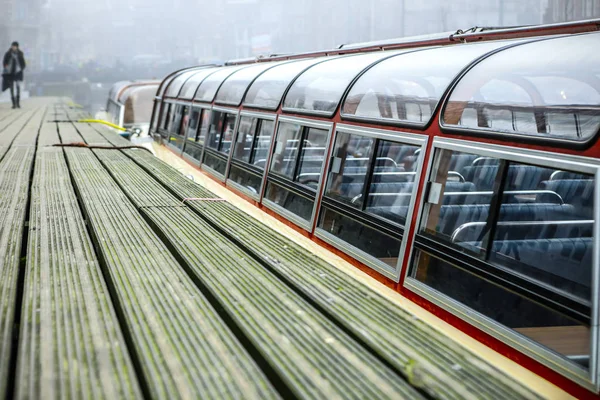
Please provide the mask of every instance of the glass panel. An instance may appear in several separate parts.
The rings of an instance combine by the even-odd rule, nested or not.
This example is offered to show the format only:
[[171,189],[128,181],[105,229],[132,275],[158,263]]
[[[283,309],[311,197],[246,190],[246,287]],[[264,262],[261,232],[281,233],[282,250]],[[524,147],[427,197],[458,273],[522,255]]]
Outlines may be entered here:
[[326,58],[318,58],[316,59],[302,60],[282,64],[266,71],[257,78],[252,84],[248,90],[244,101],[244,105],[274,110],[278,108],[285,91],[294,78],[304,70],[312,65],[324,60]]
[[185,153],[194,159],[199,161],[202,153],[202,148],[192,142],[187,142],[185,145],[184,149],[184,153]]
[[133,88],[129,93],[124,103],[125,105],[124,124],[145,124],[150,122],[153,100],[157,89],[157,85],[146,85]]
[[260,126],[256,136],[251,158],[249,161],[259,168],[264,169],[269,150],[274,129],[275,122],[271,120],[260,120]]
[[189,107],[187,106],[182,106],[181,110],[181,114],[180,119],[181,117],[181,122],[178,134],[184,138],[187,131],[189,123]]
[[254,139],[254,137],[258,123],[258,119],[253,117],[242,116],[240,120],[233,157],[234,158],[243,161],[248,162],[250,161],[251,149]]
[[165,78],[159,87],[157,94],[157,96],[162,98],[164,94],[165,90],[166,90],[170,83],[177,75],[176,74],[169,77]]
[[589,366],[590,345],[591,339],[589,327],[542,306],[502,287],[471,274],[464,270],[426,253],[417,251],[415,255],[417,269],[415,278],[432,288],[497,322],[514,330],[567,357],[586,368]]
[[187,80],[198,71],[194,68],[193,70],[184,72],[180,74],[175,78],[171,82],[166,92],[165,97],[177,97],[182,87]]
[[168,131],[172,133],[179,133],[179,129],[181,125],[182,118],[183,106],[179,105],[178,105],[174,107],[174,110],[171,123],[170,123]]
[[230,168],[229,176],[229,180],[233,181],[244,187],[258,196],[262,181],[262,177],[241,168],[237,166],[232,164]]
[[414,122],[425,125],[429,120],[442,95],[457,74],[477,57],[506,44],[506,42],[449,46],[405,53],[383,61],[375,65],[363,74],[352,87],[342,107],[342,114],[360,117]]
[[233,67],[223,67],[219,69],[219,70],[208,76],[204,80],[200,85],[197,91],[195,98],[196,101],[212,102],[214,98],[217,91],[223,82],[228,77],[233,73],[238,70],[247,66],[235,66]]
[[320,220],[319,227],[331,234],[353,246],[367,253],[394,268],[397,266],[401,242],[399,238],[394,238],[353,219],[343,215],[326,207],[323,207]]
[[[580,298],[584,301],[590,301],[594,242],[593,237],[594,211],[594,176],[582,174],[582,179],[563,179],[549,180],[556,169],[545,168],[510,162],[507,180],[505,184],[502,210],[494,237],[493,246],[490,250],[490,261],[561,291]],[[519,208],[519,212],[509,212],[510,207]],[[483,228],[473,227],[474,231]]]
[[152,127],[155,132],[158,128],[159,126],[160,108],[160,103],[157,99],[154,103],[153,110],[153,116]]
[[204,155],[204,160],[203,164],[211,168],[222,175],[224,175],[226,170],[227,159],[212,153],[210,151],[206,151]]
[[334,199],[340,200],[362,210],[362,195],[367,177],[370,159],[374,148],[375,139],[365,137],[346,133],[338,132],[336,138],[334,150],[326,188],[325,195]]
[[317,188],[324,160],[326,149],[327,147],[328,131],[314,128],[307,128],[307,134],[302,147],[302,150],[299,162],[300,163],[298,171],[297,180],[300,183],[315,189]]
[[406,221],[408,210],[414,191],[414,178],[416,169],[420,160],[420,147],[387,141],[379,141],[377,151],[373,173],[373,178],[385,176],[386,182],[374,179],[369,188],[365,211],[377,215],[397,224],[404,225]]
[[173,147],[174,146],[180,150],[182,150],[184,141],[183,138],[177,135],[170,135],[169,140],[169,145],[170,143]]
[[302,127],[298,124],[284,122],[280,122],[277,135],[275,148],[271,163],[270,171],[283,175],[293,180],[293,178],[302,131]]
[[239,105],[250,83],[259,75],[267,69],[279,63],[261,63],[259,64],[250,66],[234,73],[226,79],[217,93],[215,101],[219,103],[235,105]]
[[269,200],[284,208],[303,219],[307,221],[311,219],[314,201],[314,198],[310,199],[301,195],[297,194],[269,181],[265,196]]
[[196,71],[192,77],[188,79],[181,89],[179,98],[189,100],[193,99],[194,95],[200,84],[207,76],[217,71],[219,68],[206,68],[199,71]]
[[[474,240],[469,240],[462,239],[461,232],[474,224],[481,224],[485,226],[489,213],[493,187],[498,173],[498,164],[494,165],[494,159],[483,159],[477,155],[448,150],[437,150],[435,156],[433,182],[440,184],[442,193],[440,201],[436,204],[428,204],[426,211],[426,222],[421,228],[422,232],[435,236],[437,240],[460,249],[467,250],[473,255],[484,256],[485,250],[473,244]],[[478,241],[484,241],[483,237],[478,237]],[[531,176],[532,184],[535,177]]]
[[195,141],[198,130],[198,126],[200,121],[200,118],[202,113],[202,109],[196,108],[192,108],[189,125],[186,136],[187,141]]
[[220,144],[219,149],[222,153],[228,154],[230,150],[236,123],[237,115],[229,113],[226,113],[225,121],[223,131],[223,137]]
[[204,141],[208,133],[210,127],[212,112],[207,109],[202,110],[200,130],[198,131],[198,135],[196,140],[200,145],[204,145]]
[[399,52],[378,52],[337,58],[314,65],[300,75],[291,86],[284,100],[284,108],[289,109],[321,112],[330,115],[334,113],[343,94],[356,75],[371,64],[385,57],[391,56]]
[[225,113],[213,110],[211,113],[211,119],[206,146],[213,149],[218,150],[220,140],[225,118]]
[[171,113],[172,105],[171,103],[167,103],[163,105],[163,110],[162,121],[160,125],[160,127],[164,129],[168,129],[168,124],[170,123],[171,119]]
[[[480,129],[490,129],[502,132],[509,132],[541,137],[550,137],[577,140],[586,140],[595,135],[600,127],[600,54],[588,50],[600,46],[600,34],[585,34],[527,43],[498,52],[477,64],[461,79],[451,94],[443,112],[443,124]],[[478,118],[463,118],[469,110],[489,110]]]

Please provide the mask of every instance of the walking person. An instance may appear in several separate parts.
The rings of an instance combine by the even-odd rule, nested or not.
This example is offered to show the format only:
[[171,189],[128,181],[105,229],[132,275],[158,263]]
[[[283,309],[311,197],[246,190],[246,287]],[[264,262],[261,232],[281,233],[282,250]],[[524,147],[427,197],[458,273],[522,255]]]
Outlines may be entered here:
[[13,106],[12,108],[20,108],[20,100],[21,84],[23,80],[23,72],[26,66],[26,65],[23,53],[19,48],[18,42],[13,42],[9,50],[5,54],[3,60],[3,65],[4,69],[2,74],[5,81],[3,85],[3,90],[5,90],[4,86],[7,85],[10,89]]

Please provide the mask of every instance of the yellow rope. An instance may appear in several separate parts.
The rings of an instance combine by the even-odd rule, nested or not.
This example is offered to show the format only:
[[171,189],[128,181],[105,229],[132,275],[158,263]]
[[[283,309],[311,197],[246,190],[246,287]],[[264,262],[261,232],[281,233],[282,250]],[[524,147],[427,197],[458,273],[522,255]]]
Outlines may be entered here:
[[127,129],[120,126],[104,120],[94,119],[83,119],[78,121],[78,122],[83,123],[100,123],[121,131],[126,131]]

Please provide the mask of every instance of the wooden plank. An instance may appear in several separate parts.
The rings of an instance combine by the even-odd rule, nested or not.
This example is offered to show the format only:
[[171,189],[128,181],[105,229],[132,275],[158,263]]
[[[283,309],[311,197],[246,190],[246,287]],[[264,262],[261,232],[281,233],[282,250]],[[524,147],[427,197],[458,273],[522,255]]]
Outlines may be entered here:
[[94,152],[131,200],[161,233],[187,265],[194,279],[209,290],[221,307],[244,333],[298,398],[387,398],[398,397],[415,399],[423,397],[401,378],[265,268],[179,201],[130,159],[120,152],[112,150],[94,150]]
[[[35,148],[35,142],[43,110],[38,110],[39,118],[23,124],[15,134],[21,133],[23,137],[18,140],[19,145],[12,146],[6,153],[0,164],[0,248],[2,252],[0,256],[0,398],[5,396],[7,391],[9,374],[12,367],[12,355],[14,325],[16,312],[18,285],[19,268],[21,261],[21,251],[23,235],[25,227],[26,210],[29,188],[29,180],[34,158]],[[24,113],[22,117],[28,119]]]
[[[477,356],[367,287],[311,253],[304,248],[226,202],[188,202],[189,206],[210,223],[221,228],[232,239],[249,251],[282,277],[296,290],[309,298],[339,324],[352,332],[397,370],[405,374],[406,378],[434,397],[447,398],[469,397],[472,392],[486,397],[523,398],[536,398],[535,394]],[[138,150],[123,151],[146,170],[180,199],[195,197],[219,197],[186,178],[175,170],[146,152]],[[119,139],[103,133],[112,143],[121,143]]]
[[72,185],[62,149],[46,146],[59,142],[56,124],[44,124],[41,130],[32,187],[27,258],[22,309],[16,389],[16,398],[141,398],[141,393],[123,336],[85,226]]
[[[86,215],[97,250],[105,266],[110,288],[114,293],[114,301],[121,310],[123,323],[127,326],[136,357],[139,361],[150,396],[154,398],[276,398],[277,394],[265,376],[206,299],[105,170],[89,149],[65,148],[68,164]],[[65,124],[60,124],[61,135]]]

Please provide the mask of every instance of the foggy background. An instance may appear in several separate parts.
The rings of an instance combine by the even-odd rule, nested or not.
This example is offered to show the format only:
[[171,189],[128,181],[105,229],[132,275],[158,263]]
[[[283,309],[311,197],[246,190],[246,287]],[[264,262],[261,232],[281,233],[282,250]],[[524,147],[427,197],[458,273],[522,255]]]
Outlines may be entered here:
[[118,80],[159,78],[179,68],[206,63],[219,63],[231,59],[279,53],[300,52],[332,48],[343,44],[467,29],[476,26],[495,27],[560,22],[600,17],[600,0],[265,0],[0,0],[0,43],[7,49],[13,40],[19,41],[28,63],[26,78],[31,94],[53,94],[52,83],[58,88],[58,82],[81,82],[72,96],[89,105],[90,97],[105,97],[110,85]]

